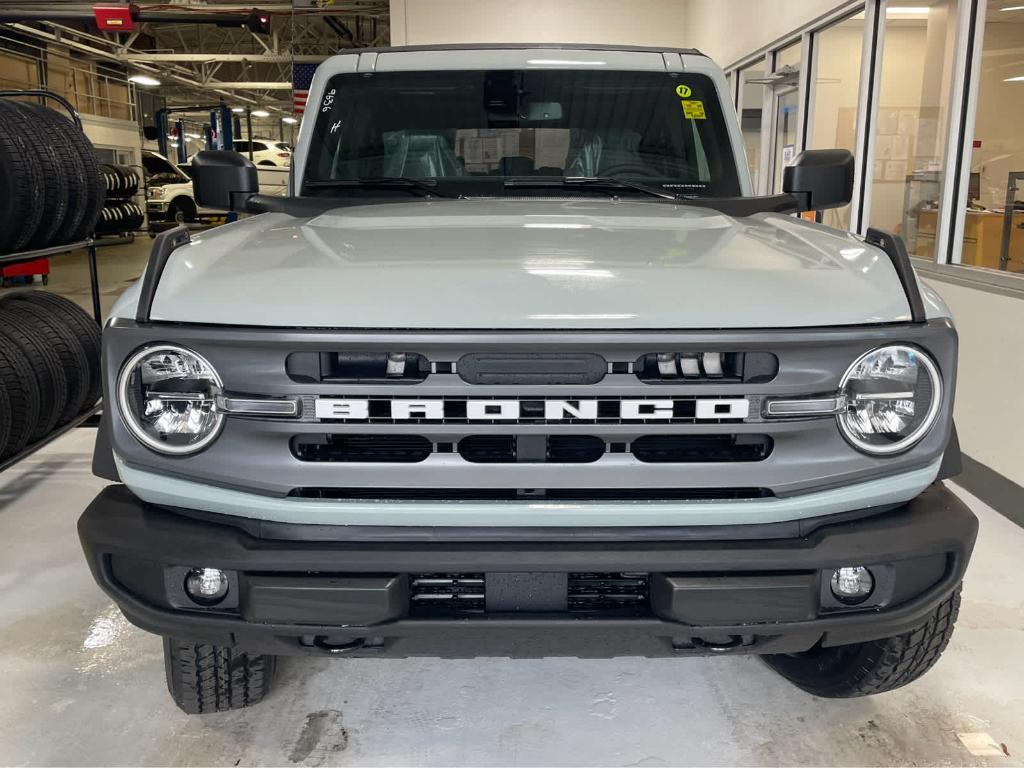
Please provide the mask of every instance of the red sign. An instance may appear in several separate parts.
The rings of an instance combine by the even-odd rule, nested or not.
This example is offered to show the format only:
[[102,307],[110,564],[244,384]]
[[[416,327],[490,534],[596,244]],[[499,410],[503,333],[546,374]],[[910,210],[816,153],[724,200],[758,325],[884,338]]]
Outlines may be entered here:
[[126,5],[118,6],[94,6],[93,10],[98,28],[102,31],[113,31],[117,32],[130,31],[134,29],[134,24],[131,13],[131,7]]

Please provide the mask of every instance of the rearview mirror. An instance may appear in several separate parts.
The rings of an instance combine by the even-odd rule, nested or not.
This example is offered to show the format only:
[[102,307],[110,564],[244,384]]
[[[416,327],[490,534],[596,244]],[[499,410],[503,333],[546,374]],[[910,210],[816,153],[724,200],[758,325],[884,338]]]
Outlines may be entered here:
[[783,192],[790,194],[796,199],[801,210],[814,211],[840,207],[851,202],[854,179],[854,158],[849,151],[842,149],[823,149],[819,150],[806,150],[798,155],[792,164],[784,169]]
[[259,192],[259,185],[257,168],[252,162],[236,151],[202,151],[196,154],[191,164],[194,194],[197,204],[201,207],[234,211],[244,210],[248,199]]

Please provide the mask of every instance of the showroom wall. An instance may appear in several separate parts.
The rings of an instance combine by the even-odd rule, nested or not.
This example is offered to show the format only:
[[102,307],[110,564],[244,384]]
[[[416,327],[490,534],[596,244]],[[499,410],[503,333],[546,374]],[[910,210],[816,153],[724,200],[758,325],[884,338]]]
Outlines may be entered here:
[[521,0],[511,3],[506,0],[390,0],[392,45],[416,45],[473,42],[551,42],[623,44],[679,47],[685,35],[684,10],[688,0],[579,0]]

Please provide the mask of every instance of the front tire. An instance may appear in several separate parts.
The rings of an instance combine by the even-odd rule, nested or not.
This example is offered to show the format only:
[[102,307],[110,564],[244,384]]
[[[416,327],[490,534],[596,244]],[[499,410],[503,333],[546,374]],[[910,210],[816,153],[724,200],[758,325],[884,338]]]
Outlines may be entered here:
[[961,589],[959,585],[920,625],[906,633],[887,638],[849,645],[830,647],[816,647],[803,653],[766,655],[762,657],[767,664],[804,691],[824,698],[846,698],[864,696],[891,691],[918,679],[934,665],[949,642],[959,610]]
[[275,667],[276,657],[268,655],[253,655],[228,647],[164,637],[164,656],[168,689],[176,704],[187,714],[200,714],[244,708],[260,702],[269,691]]
[[177,225],[182,225],[190,223],[194,223],[197,219],[197,210],[195,205],[188,199],[176,199],[169,205],[167,219]]

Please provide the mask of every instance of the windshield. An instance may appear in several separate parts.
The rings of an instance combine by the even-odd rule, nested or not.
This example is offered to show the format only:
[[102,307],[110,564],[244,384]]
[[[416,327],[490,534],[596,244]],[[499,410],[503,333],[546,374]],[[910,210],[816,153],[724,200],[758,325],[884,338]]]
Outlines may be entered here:
[[317,116],[304,178],[304,194],[347,194],[365,180],[407,179],[424,181],[460,194],[485,193],[510,179],[608,178],[638,183],[676,194],[723,197],[741,194],[735,160],[713,82],[706,75],[632,71],[542,70],[484,70],[338,74],[328,82]]

